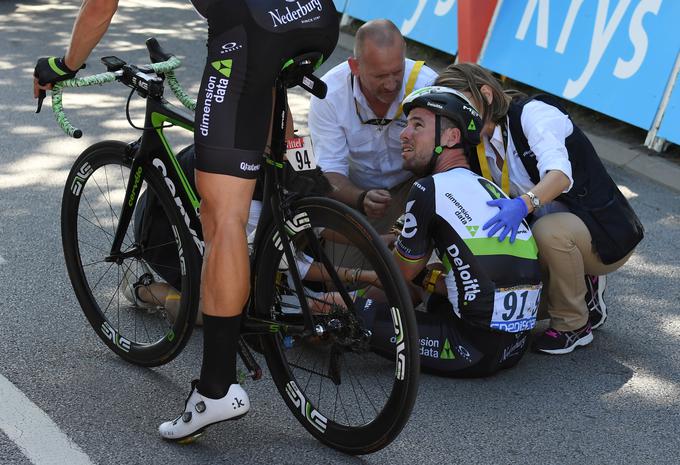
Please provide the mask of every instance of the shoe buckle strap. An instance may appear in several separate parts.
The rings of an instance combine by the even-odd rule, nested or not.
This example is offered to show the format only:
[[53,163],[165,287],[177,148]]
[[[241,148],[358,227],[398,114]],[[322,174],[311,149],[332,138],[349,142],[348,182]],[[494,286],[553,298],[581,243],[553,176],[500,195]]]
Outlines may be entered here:
[[199,401],[201,402],[196,403],[194,408],[198,413],[202,413],[205,412],[206,408],[205,402],[203,401]]

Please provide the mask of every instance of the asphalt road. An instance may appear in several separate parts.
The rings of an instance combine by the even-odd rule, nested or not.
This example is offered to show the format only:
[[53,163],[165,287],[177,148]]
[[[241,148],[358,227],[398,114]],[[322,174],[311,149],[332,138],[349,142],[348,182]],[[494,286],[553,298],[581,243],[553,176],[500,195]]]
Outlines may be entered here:
[[[379,453],[359,458],[344,456],[317,443],[289,414],[270,379],[246,384],[254,409],[242,420],[213,428],[198,443],[184,447],[162,441],[155,432],[159,422],[175,415],[185,399],[189,380],[199,374],[200,330],[176,360],[160,368],[144,369],[128,365],[105,348],[84,319],[68,281],[61,248],[59,214],[61,194],[70,165],[86,146],[101,139],[131,140],[137,136],[124,120],[125,90],[114,86],[81,90],[66,97],[65,105],[85,135],[80,141],[70,140],[59,131],[48,110],[37,116],[31,94],[31,72],[37,56],[63,53],[79,1],[46,2],[5,0],[0,5],[0,108],[5,116],[0,121],[0,410],[0,464],[93,463],[99,464],[254,463],[481,464],[677,464],[680,453],[680,351],[680,248],[680,195],[612,166],[611,174],[630,199],[646,227],[646,238],[628,264],[611,278],[607,296],[612,315],[590,346],[560,358],[529,354],[517,368],[488,379],[459,381],[422,375],[416,408],[406,428],[393,444]],[[185,82],[197,82],[204,57],[205,24],[183,0],[122,0],[117,20],[93,57],[116,54],[132,62],[145,63],[144,39],[153,34],[188,66],[178,75]],[[306,111],[306,99],[297,93],[291,104],[302,127]],[[95,59],[90,59],[88,73],[102,70]],[[45,450],[51,440],[60,441],[63,447]],[[343,59],[349,51],[340,48],[334,59]]]

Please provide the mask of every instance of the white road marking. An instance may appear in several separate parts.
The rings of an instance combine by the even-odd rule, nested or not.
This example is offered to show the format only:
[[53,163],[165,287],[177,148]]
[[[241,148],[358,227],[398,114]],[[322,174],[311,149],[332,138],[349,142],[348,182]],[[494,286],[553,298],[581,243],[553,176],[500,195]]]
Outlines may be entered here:
[[20,449],[25,456],[35,465],[94,465],[89,458],[74,442],[70,440],[48,416],[7,379],[0,374],[0,428]]
[[8,262],[1,256],[0,257],[0,265],[2,265]]

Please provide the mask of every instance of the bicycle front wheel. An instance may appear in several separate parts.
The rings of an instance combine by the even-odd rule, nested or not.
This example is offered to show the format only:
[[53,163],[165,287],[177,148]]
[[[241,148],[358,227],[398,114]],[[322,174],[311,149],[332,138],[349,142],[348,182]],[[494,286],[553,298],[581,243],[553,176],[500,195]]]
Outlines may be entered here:
[[[275,335],[261,338],[262,346],[271,375],[290,410],[308,431],[326,445],[350,454],[367,454],[383,448],[396,438],[409,418],[416,398],[419,372],[419,359],[416,324],[412,306],[404,281],[391,254],[365,219],[344,205],[326,198],[309,198],[296,202],[285,228],[295,257],[292,264],[285,257],[276,228],[271,228],[264,240],[255,265],[254,290],[256,315],[278,322]],[[392,352],[377,354],[371,347],[371,328],[364,310],[375,300],[390,309]],[[317,332],[304,335],[287,333],[286,325],[303,323],[301,304],[302,298],[309,305]],[[339,266],[349,246],[360,252],[351,269]],[[296,290],[291,265],[305,278],[302,296]],[[361,282],[363,270],[373,270],[371,282]]]
[[[63,249],[69,276],[82,310],[97,334],[111,350],[129,362],[144,366],[157,366],[168,362],[178,355],[189,339],[198,308],[201,260],[193,240],[158,171],[152,167],[140,169],[135,177],[131,172],[132,154],[126,143],[106,141],[86,149],[75,162],[68,177],[62,199],[61,222]],[[125,229],[123,242],[118,255],[111,255],[114,238],[119,228],[123,207],[134,208],[133,217]],[[137,196],[127,199],[126,190],[129,179],[135,179]]]

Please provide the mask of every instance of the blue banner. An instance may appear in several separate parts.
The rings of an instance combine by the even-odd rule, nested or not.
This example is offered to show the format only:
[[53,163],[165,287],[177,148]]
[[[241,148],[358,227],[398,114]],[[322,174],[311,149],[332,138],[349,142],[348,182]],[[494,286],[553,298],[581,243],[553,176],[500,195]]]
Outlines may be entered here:
[[484,67],[645,129],[651,126],[680,47],[680,36],[677,23],[680,16],[680,1],[674,0],[505,0],[501,5],[480,62]]
[[345,10],[348,0],[333,0],[337,11],[343,13]]
[[455,0],[414,0],[410,1],[384,0],[349,0],[346,11],[347,15],[366,21],[373,19],[382,18],[390,19],[399,27],[403,35],[411,39],[453,55],[457,53],[458,46],[457,33],[457,9]]

